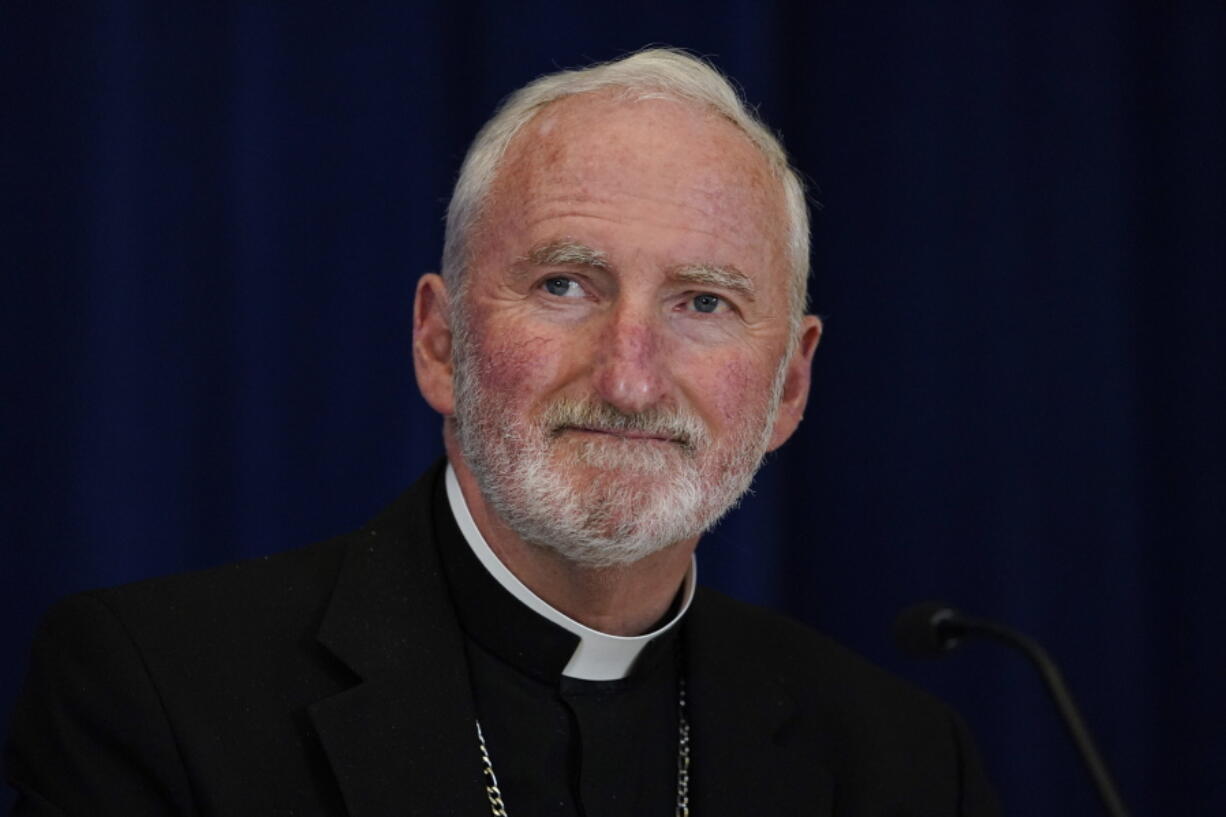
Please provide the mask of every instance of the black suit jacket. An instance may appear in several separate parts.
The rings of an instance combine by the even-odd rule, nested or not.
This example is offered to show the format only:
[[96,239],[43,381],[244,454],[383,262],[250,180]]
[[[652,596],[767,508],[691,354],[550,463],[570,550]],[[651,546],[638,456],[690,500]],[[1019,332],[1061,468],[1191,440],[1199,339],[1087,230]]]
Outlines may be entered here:
[[[350,815],[354,817],[488,815],[462,637],[438,560],[430,503],[436,467],[379,517],[358,532],[297,551],[221,568],[70,597],[50,610],[36,640],[26,689],[18,704],[6,753],[7,777],[20,793],[15,815]],[[996,810],[967,736],[957,717],[943,705],[850,654],[819,634],[777,615],[701,589],[684,623],[693,752],[691,803],[694,815],[989,815]]]

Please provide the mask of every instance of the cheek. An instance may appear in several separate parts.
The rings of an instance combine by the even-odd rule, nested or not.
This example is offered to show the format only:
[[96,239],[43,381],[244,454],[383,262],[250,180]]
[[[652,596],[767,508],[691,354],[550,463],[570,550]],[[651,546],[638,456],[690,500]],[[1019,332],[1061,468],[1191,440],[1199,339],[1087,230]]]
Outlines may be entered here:
[[753,412],[754,407],[769,393],[770,379],[763,377],[759,368],[744,360],[727,362],[713,369],[704,388],[704,393],[710,395],[710,408],[716,421],[726,428],[740,426]]
[[520,334],[495,331],[477,339],[477,356],[480,362],[481,377],[487,391],[499,394],[509,403],[531,400],[557,379],[562,368],[558,344],[551,339],[543,337],[525,337]]

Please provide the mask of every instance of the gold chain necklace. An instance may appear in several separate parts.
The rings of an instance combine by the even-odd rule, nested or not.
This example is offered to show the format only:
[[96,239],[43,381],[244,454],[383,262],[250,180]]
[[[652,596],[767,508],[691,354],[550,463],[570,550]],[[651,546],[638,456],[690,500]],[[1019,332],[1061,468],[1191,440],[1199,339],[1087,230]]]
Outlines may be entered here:
[[[690,756],[689,724],[685,715],[686,707],[685,683],[683,676],[678,683],[679,698],[678,703],[678,736],[676,817],[689,817],[689,778]],[[483,767],[483,772],[486,782],[486,790],[493,817],[508,817],[480,723],[479,718],[475,721]]]

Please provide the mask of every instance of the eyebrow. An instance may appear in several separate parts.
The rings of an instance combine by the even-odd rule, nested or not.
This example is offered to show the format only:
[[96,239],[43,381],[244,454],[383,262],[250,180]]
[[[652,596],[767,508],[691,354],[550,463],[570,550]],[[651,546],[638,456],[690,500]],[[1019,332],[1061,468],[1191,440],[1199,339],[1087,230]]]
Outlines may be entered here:
[[751,279],[734,266],[730,265],[688,264],[672,268],[670,272],[671,277],[681,282],[722,288],[738,292],[752,301],[754,298],[754,285]]
[[568,240],[548,242],[533,248],[524,259],[538,266],[573,266],[588,267],[608,271],[611,267],[604,253],[581,243]]
[[[546,242],[535,247],[522,259],[537,266],[560,266],[587,267],[611,272],[612,268],[604,252],[573,240],[563,239]],[[719,265],[699,263],[676,265],[669,270],[669,278],[682,283],[727,289],[741,294],[750,300],[754,300],[755,291],[753,281],[733,265]]]

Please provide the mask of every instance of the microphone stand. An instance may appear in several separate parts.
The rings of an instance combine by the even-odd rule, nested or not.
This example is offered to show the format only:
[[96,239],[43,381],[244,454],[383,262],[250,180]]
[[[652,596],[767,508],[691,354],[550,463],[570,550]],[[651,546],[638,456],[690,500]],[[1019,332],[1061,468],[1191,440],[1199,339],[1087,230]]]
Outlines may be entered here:
[[[1108,813],[1113,817],[1130,817],[1127,809],[1076,705],[1059,669],[1043,647],[1031,638],[990,620],[963,615],[948,607],[937,605],[921,605],[925,612],[935,607],[935,611],[927,615],[928,623],[937,638],[940,651],[951,649],[963,638],[970,636],[984,637],[1020,650],[1033,664],[1042,678],[1082,759],[1086,765]],[[900,619],[909,615],[910,609]]]

